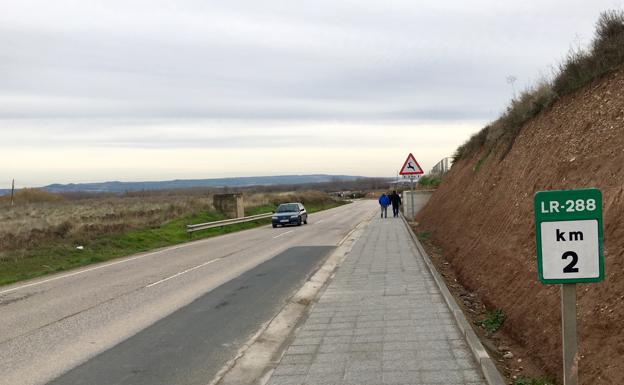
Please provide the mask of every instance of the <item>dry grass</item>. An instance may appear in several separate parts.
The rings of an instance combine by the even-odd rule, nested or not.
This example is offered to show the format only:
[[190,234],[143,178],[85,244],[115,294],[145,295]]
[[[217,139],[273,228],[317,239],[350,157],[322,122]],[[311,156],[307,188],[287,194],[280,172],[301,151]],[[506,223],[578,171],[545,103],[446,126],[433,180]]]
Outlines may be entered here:
[[[190,194],[186,190],[127,194],[123,196],[83,194],[62,195],[60,199],[51,199],[54,194],[29,191],[29,200],[21,199],[14,207],[5,202],[0,202],[0,285],[6,284],[51,273],[189,241],[184,225],[226,219],[225,214],[214,211],[212,204],[212,190],[195,190]],[[287,201],[302,201],[306,203],[309,213],[338,206],[344,203],[331,199],[327,194],[318,192],[297,192],[293,193],[245,193],[247,214],[264,213],[273,210],[276,204]],[[194,239],[205,238],[256,227],[271,222],[268,218],[250,222],[209,229],[194,235]]]
[[608,11],[602,13],[597,23],[595,37],[589,49],[585,50],[579,49],[571,51],[565,61],[560,65],[558,74],[553,82],[553,89],[557,94],[562,95],[575,91],[595,79],[621,67],[624,62],[624,11]]
[[[59,194],[51,193],[40,189],[32,188],[24,188],[16,191],[14,195],[14,203],[18,205],[23,204],[31,203],[54,202],[58,202],[66,200],[66,197]],[[7,205],[10,205],[11,198],[10,194],[0,196],[0,207]]]
[[[65,196],[34,189],[20,190],[16,195],[15,206],[10,206],[6,197],[0,203],[0,255],[7,251],[36,248],[45,244],[68,243],[80,244],[102,236],[118,234],[137,229],[154,227],[175,219],[201,212],[213,211],[212,194],[187,194],[183,190],[176,195],[172,192],[138,194],[134,193],[121,196],[107,196],[96,198],[69,199]],[[333,201],[326,193],[312,191],[301,192],[259,193],[244,194],[245,208],[273,205],[289,201],[320,204]]]
[[129,230],[158,225],[173,219],[203,210],[212,210],[212,197],[167,197],[114,197],[83,199],[76,201],[61,199],[25,203],[16,199],[16,204],[12,207],[6,205],[0,206],[0,252],[10,250],[34,248],[45,243],[66,242],[80,243],[99,236],[120,233]]
[[254,207],[266,205],[277,205],[281,203],[288,202],[315,203],[315,204],[326,203],[333,201],[331,197],[325,193],[317,191],[299,191],[295,192],[262,193],[246,194],[244,198],[245,206],[248,207]]
[[560,65],[552,80],[543,80],[533,87],[523,92],[518,98],[514,98],[506,110],[497,120],[485,127],[457,149],[454,155],[455,161],[473,156],[484,148],[489,149],[488,154],[494,149],[502,146],[501,159],[506,156],[525,123],[536,115],[550,107],[554,101],[561,97],[572,93],[606,74],[624,67],[624,11],[608,11],[602,13],[597,23],[595,35],[591,45],[588,50],[577,49],[570,52],[567,57]]

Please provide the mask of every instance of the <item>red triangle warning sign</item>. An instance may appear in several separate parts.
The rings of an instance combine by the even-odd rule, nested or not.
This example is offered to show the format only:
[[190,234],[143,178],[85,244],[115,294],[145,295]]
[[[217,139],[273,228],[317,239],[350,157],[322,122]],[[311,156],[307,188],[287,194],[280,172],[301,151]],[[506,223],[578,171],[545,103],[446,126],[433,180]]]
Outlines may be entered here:
[[410,153],[407,158],[404,164],[399,173],[401,175],[417,175],[424,174],[424,172],[412,154]]

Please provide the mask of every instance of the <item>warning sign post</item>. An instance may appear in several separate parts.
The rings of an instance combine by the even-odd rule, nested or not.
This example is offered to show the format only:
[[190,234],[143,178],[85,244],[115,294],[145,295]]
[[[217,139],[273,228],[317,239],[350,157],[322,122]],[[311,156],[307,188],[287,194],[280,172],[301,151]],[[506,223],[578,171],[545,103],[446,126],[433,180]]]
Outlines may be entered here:
[[411,183],[410,202],[410,218],[413,219],[415,215],[414,200],[414,180],[420,175],[424,174],[423,170],[420,166],[415,158],[412,153],[410,153],[404,163],[399,173],[401,175],[405,178],[409,178]]

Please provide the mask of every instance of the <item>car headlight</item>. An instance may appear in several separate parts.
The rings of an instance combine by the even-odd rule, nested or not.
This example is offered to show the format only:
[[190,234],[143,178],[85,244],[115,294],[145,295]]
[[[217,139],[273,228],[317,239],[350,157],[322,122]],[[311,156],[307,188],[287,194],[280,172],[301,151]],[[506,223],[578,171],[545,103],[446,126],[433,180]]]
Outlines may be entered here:
[[272,216],[272,219],[279,219],[278,216]]
[[293,215],[289,217],[292,219],[297,219],[298,217],[298,215]]

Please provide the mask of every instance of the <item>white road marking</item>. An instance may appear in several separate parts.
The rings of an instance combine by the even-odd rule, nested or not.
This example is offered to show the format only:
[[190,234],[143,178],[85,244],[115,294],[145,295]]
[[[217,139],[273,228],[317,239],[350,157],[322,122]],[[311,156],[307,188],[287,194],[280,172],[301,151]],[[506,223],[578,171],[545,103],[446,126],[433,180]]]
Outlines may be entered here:
[[118,261],[82,270],[47,279],[40,281],[0,291],[0,295],[19,290],[25,288],[35,286],[54,281],[65,278],[67,278],[81,274],[108,267],[128,262],[139,259],[156,254],[160,253],[175,250],[184,246],[178,246],[180,247],[169,248],[165,250],[161,250],[141,255]]
[[218,258],[201,264],[178,273],[145,286],[145,288],[149,288],[172,279],[189,272],[198,269],[207,265],[218,261],[222,259],[223,258]]
[[273,239],[275,239],[287,234],[292,232],[295,230],[292,230],[285,232],[273,237]]

